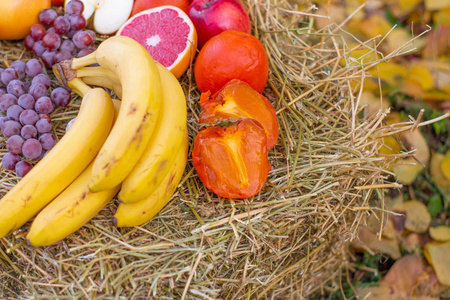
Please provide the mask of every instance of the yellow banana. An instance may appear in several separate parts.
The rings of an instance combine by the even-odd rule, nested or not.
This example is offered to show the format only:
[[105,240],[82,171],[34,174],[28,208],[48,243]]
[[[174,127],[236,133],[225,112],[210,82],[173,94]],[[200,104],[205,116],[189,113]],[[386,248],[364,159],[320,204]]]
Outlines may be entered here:
[[122,183],[122,187],[119,193],[119,199],[124,203],[129,203],[138,201],[146,198],[157,188],[171,167],[184,139],[184,136],[187,129],[187,111],[185,95],[177,79],[170,71],[160,64],[157,64],[160,75],[163,90],[162,105],[160,114],[153,134],[145,152],[129,175],[125,179]]
[[[134,168],[122,183],[122,187],[119,194],[120,200],[124,203],[129,203],[136,202],[145,198],[151,194],[159,185],[169,170],[174,160],[183,139],[186,128],[187,116],[187,112],[185,96],[179,82],[173,74],[161,64],[157,63],[158,70],[160,75],[162,87],[162,101],[160,111],[160,115],[149,143],[144,153]],[[111,73],[101,67],[85,67],[76,70],[77,76],[87,83],[100,85],[108,88],[112,86],[115,91],[120,84],[117,79],[110,75]]]
[[7,235],[20,227],[28,221],[50,202],[81,174],[98,153],[111,130],[114,114],[114,106],[108,94],[101,88],[92,89],[76,81],[71,82],[77,91],[83,91],[84,96],[77,117],[71,128],[49,152],[46,156],[33,167],[30,172],[19,181],[0,201],[0,238]]
[[[80,176],[71,183],[68,187],[43,209],[38,213],[31,226],[27,235],[27,240],[35,247],[50,245],[59,241],[65,238],[79,229],[95,216],[99,211],[105,207],[108,202],[112,200],[119,190],[120,185],[112,189],[95,193],[91,192],[88,186],[90,179],[92,170],[93,162],[82,172]],[[121,101],[113,98],[114,110],[114,123],[117,118],[120,108]]]
[[[122,86],[122,103],[117,121],[94,162],[90,187],[95,192],[111,189],[121,183],[134,167],[145,150],[157,121],[161,102],[162,92],[159,73],[155,62],[145,48],[133,39],[123,36],[113,36],[102,42],[94,53],[96,62],[102,67],[117,76]],[[90,55],[72,60],[72,68],[77,69],[92,63],[93,57]]]
[[59,241],[65,238],[76,231],[84,225],[103,209],[109,201],[111,201],[118,191],[120,186],[107,190],[95,193],[91,192],[88,185],[90,181],[93,163],[85,169],[85,171],[36,216],[30,228],[27,239],[32,245],[36,247],[50,245]]
[[159,186],[153,192],[149,197],[138,202],[125,204],[123,203],[119,205],[114,217],[114,223],[119,227],[128,227],[141,225],[148,221],[152,218],[163,208],[173,195],[176,190],[184,172],[187,160],[188,146],[189,146],[188,142],[187,131],[185,131],[185,136],[175,160],[170,169]]

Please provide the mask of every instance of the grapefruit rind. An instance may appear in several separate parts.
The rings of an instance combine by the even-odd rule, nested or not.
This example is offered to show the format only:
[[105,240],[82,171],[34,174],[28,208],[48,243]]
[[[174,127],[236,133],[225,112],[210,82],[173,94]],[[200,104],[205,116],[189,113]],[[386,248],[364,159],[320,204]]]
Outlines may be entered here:
[[[154,59],[164,65],[167,69],[171,71],[175,77],[179,78],[187,69],[192,62],[194,57],[197,46],[198,39],[196,30],[192,22],[189,17],[184,11],[177,7],[170,5],[166,5],[148,9],[140,12],[133,16],[123,24],[117,32],[116,35],[122,35],[123,30],[138,18],[144,15],[149,15],[154,13],[158,13],[166,9],[170,9],[176,11],[177,14],[189,28],[189,32],[187,38],[187,42],[185,48],[178,53],[177,57],[171,65],[167,66],[163,63],[159,61],[157,57],[154,57]],[[147,39],[155,38],[151,37]],[[148,49],[143,45],[144,48]],[[138,42],[142,44],[143,44],[139,41]]]

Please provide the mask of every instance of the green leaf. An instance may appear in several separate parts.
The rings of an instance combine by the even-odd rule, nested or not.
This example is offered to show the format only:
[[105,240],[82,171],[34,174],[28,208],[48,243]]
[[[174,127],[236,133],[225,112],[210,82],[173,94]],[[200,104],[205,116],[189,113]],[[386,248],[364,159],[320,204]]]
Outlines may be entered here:
[[432,217],[433,218],[437,217],[437,216],[441,211],[443,209],[442,200],[439,194],[436,193],[431,196],[428,203],[427,208],[429,212]]

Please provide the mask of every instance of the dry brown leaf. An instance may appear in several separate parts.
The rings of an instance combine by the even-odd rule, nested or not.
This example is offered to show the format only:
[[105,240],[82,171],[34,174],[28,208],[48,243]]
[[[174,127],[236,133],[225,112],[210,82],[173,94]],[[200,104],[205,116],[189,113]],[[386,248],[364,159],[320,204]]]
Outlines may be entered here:
[[430,227],[429,232],[430,235],[432,239],[433,239],[440,242],[446,242],[450,241],[450,227],[448,226],[443,225],[435,227]]
[[446,25],[445,26],[441,26],[430,32],[427,36],[427,43],[425,47],[422,52],[422,58],[427,59],[436,59],[442,55],[448,55],[448,50],[450,46],[449,42],[450,38],[450,26]]
[[428,229],[431,222],[431,216],[426,207],[424,203],[416,200],[408,201],[398,204],[392,208],[397,212],[404,213],[406,216],[405,225],[405,229],[411,232],[420,233],[425,233]]
[[438,292],[438,288],[435,275],[428,268],[424,260],[417,254],[410,254],[402,257],[395,262],[385,277],[381,279],[380,283],[378,287],[363,288],[358,290],[357,293],[360,299],[373,299],[394,300],[417,299],[415,300],[435,299]]
[[437,277],[438,281],[443,285],[450,287],[450,242],[441,243],[439,242],[430,242],[425,245],[425,256],[429,263],[432,265]]
[[393,259],[397,259],[401,257],[399,245],[396,236],[392,239],[383,238],[383,236],[380,241],[378,235],[373,232],[366,226],[361,226],[358,231],[358,239],[352,240],[352,246],[358,250],[366,252],[367,248],[373,251],[380,252],[385,254],[393,258]]
[[402,257],[395,262],[388,272],[385,277],[381,279],[380,284],[382,286],[388,286],[392,287],[396,290],[399,295],[406,296],[410,296],[414,295],[413,290],[417,281],[422,274],[426,271],[426,265],[424,260],[417,254],[411,254]]
[[391,220],[387,217],[384,218],[384,222],[385,223],[381,224],[382,219],[381,218],[381,213],[372,213],[367,220],[367,224],[366,225],[369,230],[373,233],[379,233],[381,228],[381,226],[383,226],[382,231],[382,237],[388,239],[395,239],[396,237],[396,232],[393,225],[392,220]]

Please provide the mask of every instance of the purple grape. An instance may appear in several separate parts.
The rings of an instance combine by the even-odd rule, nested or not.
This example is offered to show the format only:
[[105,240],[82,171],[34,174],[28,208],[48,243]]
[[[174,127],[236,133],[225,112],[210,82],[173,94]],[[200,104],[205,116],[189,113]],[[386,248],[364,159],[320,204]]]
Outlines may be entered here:
[[22,126],[21,125],[19,122],[11,120],[7,120],[9,121],[4,122],[2,128],[2,132],[4,137],[8,138],[14,135],[19,135],[21,131]]
[[41,57],[41,58],[44,64],[47,68],[51,68],[54,64],[55,60],[56,51],[45,50]]
[[16,174],[18,177],[23,177],[32,169],[32,165],[26,161],[20,161],[16,164],[15,168]]
[[85,31],[79,31],[73,36],[72,40],[76,47],[80,49],[86,49],[88,48],[93,44],[94,40],[93,40],[91,35]]
[[65,12],[70,15],[78,14],[82,14],[82,13],[84,10],[84,3],[78,0],[72,0],[68,2],[65,9]]
[[13,105],[9,107],[7,111],[7,117],[11,120],[15,121],[19,121],[19,117],[20,115],[24,110],[21,106],[17,105]]
[[22,127],[21,132],[21,136],[25,139],[36,138],[37,136],[37,130],[35,126],[31,125],[26,125]]
[[4,94],[4,95],[0,97],[0,112],[7,113],[7,111],[9,107],[18,103],[17,99],[14,95],[10,94]]
[[72,39],[74,35],[78,32],[79,32],[79,30],[71,29],[70,30],[66,32],[66,34],[67,38]]
[[19,117],[21,125],[32,125],[34,126],[39,119],[40,119],[38,114],[33,110],[31,109],[27,109],[22,112]]
[[94,42],[95,42],[96,38],[96,33],[92,30],[85,30],[85,32],[89,34]]
[[31,27],[30,32],[31,37],[36,41],[38,41],[42,39],[46,32],[46,31],[45,27],[41,24],[36,24]]
[[37,83],[43,84],[47,89],[50,88],[51,84],[51,80],[50,80],[49,76],[43,73],[42,73],[35,76],[32,81],[32,84]]
[[43,37],[42,41],[44,46],[45,47],[49,50],[53,51],[59,48],[61,44],[61,40],[60,36],[56,33],[48,33]]
[[24,94],[19,97],[17,102],[22,108],[27,109],[33,109],[35,104],[35,100],[33,96],[29,94]]
[[6,68],[1,74],[1,79],[2,83],[6,86],[8,85],[10,81],[17,79],[19,79],[19,77],[15,69],[11,68]]
[[22,80],[24,79],[26,74],[25,71],[26,63],[20,60],[16,60],[9,66],[12,68],[16,71],[18,75],[20,80]]
[[26,93],[26,89],[25,85],[21,80],[15,79],[9,82],[7,86],[7,92],[17,97],[19,97],[24,94]]
[[45,118],[41,118],[36,124],[35,126],[39,134],[47,133],[51,132],[52,128],[52,125],[50,121]]
[[45,96],[38,99],[35,104],[35,111],[39,114],[50,114],[54,111],[55,107],[54,104],[50,98],[46,96]]
[[6,91],[2,88],[0,88],[0,97],[6,94]]
[[10,119],[6,116],[0,116],[0,133],[2,130],[3,124]]
[[71,93],[67,90],[66,89],[61,87],[56,87],[51,93],[51,99],[55,104],[57,106],[67,106],[71,100]]
[[2,163],[3,167],[7,170],[15,170],[15,168],[16,164],[20,161],[20,157],[19,155],[8,152],[3,156],[2,161]]
[[39,114],[40,119],[45,119],[49,121],[50,122],[51,122],[51,118],[49,114]]
[[1,80],[1,75],[4,71],[4,69],[0,67],[0,87],[5,87],[2,81]]
[[39,138],[39,142],[41,143],[42,147],[42,149],[46,150],[50,150],[51,149],[55,146],[56,142],[56,138],[53,133],[43,133],[45,134],[41,134]]
[[39,20],[43,25],[47,26],[51,26],[58,15],[57,12],[53,9],[43,9],[39,14]]
[[54,59],[55,59],[55,63],[57,63],[61,62],[65,60],[69,60],[73,57],[71,53],[67,51],[61,51],[57,52]]
[[42,40],[38,41],[36,41],[33,46],[32,52],[38,57],[41,57],[43,52],[46,50],[45,46],[43,44]]
[[68,17],[63,16],[59,16],[54,20],[53,25],[54,28],[56,33],[60,35],[62,35],[66,33],[66,32],[70,30],[70,23]]
[[22,148],[22,152],[24,156],[25,157],[29,159],[35,159],[39,157],[41,155],[42,151],[42,146],[40,142],[36,139],[31,138],[24,141]]
[[70,25],[71,29],[78,30],[85,28],[87,23],[85,19],[82,15],[77,15],[79,14],[75,15],[70,15],[69,18]]
[[33,59],[35,58],[31,59],[26,63],[25,73],[30,77],[34,77],[39,74],[43,72],[43,66],[41,62],[37,59]]
[[75,46],[71,40],[70,40],[67,39],[62,42],[60,47],[60,51],[66,51],[72,54],[72,55],[75,54],[76,50],[77,50]]
[[22,150],[22,146],[24,142],[24,139],[19,135],[14,135],[10,137],[9,137],[6,142],[6,147],[8,151],[14,154],[21,154]]
[[54,28],[55,27],[51,27],[47,29],[47,33],[56,33],[56,32]]
[[31,35],[27,35],[24,40],[24,44],[25,48],[31,51],[33,48],[33,46],[35,42]]
[[28,93],[33,96],[35,100],[39,99],[40,97],[47,96],[48,92],[48,90],[46,86],[40,83],[35,83],[31,85],[29,90]]
[[31,85],[31,82],[29,81],[25,81],[24,84],[25,90],[27,94]]
[[79,58],[87,55],[93,52],[94,52],[94,50],[90,48],[86,48],[88,49],[81,49],[78,54],[77,57]]

